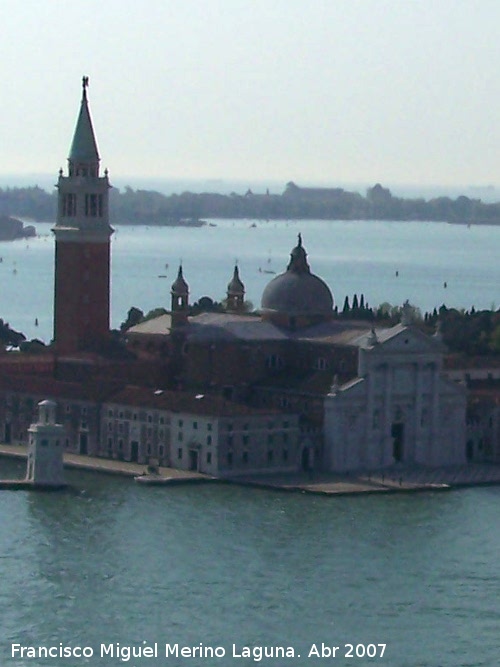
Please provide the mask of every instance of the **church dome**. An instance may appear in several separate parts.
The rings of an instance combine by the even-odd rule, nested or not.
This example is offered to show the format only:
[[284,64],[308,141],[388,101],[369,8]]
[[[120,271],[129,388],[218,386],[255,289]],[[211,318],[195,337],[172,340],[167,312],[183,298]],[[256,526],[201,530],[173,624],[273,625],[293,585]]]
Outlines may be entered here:
[[332,314],[334,302],[332,294],[325,282],[311,272],[307,260],[307,254],[302,245],[301,235],[299,234],[297,246],[291,251],[291,259],[286,271],[273,279],[265,288],[262,296],[261,307],[263,314],[280,314],[293,317],[297,316],[315,319],[328,319]]

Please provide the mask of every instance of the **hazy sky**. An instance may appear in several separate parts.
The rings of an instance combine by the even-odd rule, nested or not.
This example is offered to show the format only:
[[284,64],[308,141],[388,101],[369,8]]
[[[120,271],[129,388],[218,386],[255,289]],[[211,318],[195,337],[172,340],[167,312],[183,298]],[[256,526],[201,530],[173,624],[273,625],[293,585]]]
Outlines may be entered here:
[[1,72],[0,174],[55,173],[66,163],[80,100],[82,74],[90,77],[89,99],[102,161],[112,175],[175,178],[218,178],[329,183],[367,182],[463,185],[500,185],[500,0],[21,0],[0,0],[2,13]]

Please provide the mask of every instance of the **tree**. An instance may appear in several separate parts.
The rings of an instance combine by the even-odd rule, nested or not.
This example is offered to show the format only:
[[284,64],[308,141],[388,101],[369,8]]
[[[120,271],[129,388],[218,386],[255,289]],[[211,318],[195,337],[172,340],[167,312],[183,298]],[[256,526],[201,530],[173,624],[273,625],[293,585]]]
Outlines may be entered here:
[[121,323],[120,327],[120,331],[124,332],[125,331],[141,322],[144,318],[144,314],[142,310],[136,307],[131,307],[128,312],[127,319]]

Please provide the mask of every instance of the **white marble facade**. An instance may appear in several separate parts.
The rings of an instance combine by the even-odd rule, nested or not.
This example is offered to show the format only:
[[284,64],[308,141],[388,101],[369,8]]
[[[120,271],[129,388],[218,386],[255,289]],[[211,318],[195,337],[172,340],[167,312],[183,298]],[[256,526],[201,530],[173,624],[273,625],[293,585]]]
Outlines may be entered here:
[[401,325],[362,336],[357,343],[359,347],[358,377],[339,387],[335,382],[325,400],[324,442],[325,468],[331,471],[344,471],[379,468],[397,463],[436,466],[463,464],[466,460],[465,431],[466,399],[465,387],[446,378],[442,370],[444,347],[438,338],[427,336],[412,326]]

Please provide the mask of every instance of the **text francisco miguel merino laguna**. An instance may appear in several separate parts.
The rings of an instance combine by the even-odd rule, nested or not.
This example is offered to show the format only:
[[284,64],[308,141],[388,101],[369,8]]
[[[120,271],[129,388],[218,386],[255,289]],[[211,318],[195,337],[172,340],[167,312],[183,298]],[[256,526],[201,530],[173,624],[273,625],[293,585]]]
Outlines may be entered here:
[[[134,658],[193,658],[197,657],[208,658],[222,658],[226,656],[236,658],[250,658],[257,662],[265,658],[296,658],[301,657],[292,646],[240,646],[232,643],[230,651],[222,646],[209,646],[202,643],[195,646],[185,646],[177,643],[169,644],[149,643],[144,641],[138,645],[126,645],[118,643],[100,644],[98,649],[88,646],[68,646],[61,642],[57,645],[45,646],[30,646],[17,643],[11,644],[11,657],[32,659],[47,658],[76,658],[107,657],[126,662]],[[386,644],[376,644],[360,645],[346,644],[339,646],[333,646],[321,643],[311,645],[307,652],[307,658],[333,658],[342,656],[349,657],[360,656],[359,649],[363,647],[363,654],[372,657],[382,657],[385,650]]]

